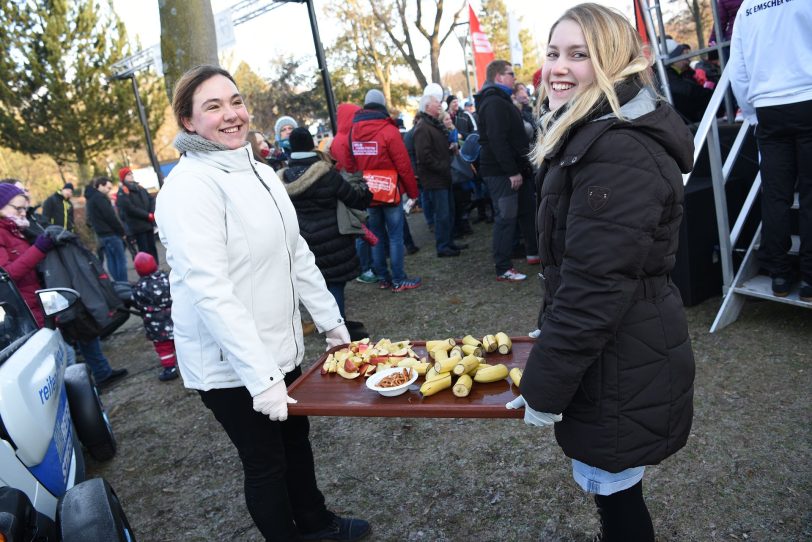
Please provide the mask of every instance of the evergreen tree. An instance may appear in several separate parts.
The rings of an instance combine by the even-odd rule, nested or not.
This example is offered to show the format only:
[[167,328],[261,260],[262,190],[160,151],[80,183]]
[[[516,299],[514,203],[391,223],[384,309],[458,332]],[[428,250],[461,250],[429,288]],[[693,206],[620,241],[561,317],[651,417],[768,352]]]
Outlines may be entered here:
[[36,2],[21,0],[0,3],[0,37],[5,49],[0,59],[0,145],[32,155],[43,154],[50,156],[60,165],[68,163],[78,163],[81,178],[90,174],[89,164],[95,157],[132,139],[141,129],[137,117],[127,113],[133,101],[131,86],[110,80],[112,65],[126,54],[126,30],[109,5],[105,11],[94,0],[52,0]]

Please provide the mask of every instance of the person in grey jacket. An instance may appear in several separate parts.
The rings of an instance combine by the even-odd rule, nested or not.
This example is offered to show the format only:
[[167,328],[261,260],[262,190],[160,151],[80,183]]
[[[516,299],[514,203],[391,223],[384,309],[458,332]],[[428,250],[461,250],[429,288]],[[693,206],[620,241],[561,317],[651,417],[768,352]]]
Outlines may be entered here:
[[203,65],[189,70],[177,82],[172,106],[180,131],[174,143],[183,156],[167,178],[157,200],[156,218],[169,265],[175,344],[178,364],[185,387],[196,389],[237,449],[245,473],[245,497],[249,513],[266,540],[361,540],[370,530],[367,522],[353,518],[340,518],[328,510],[317,484],[306,416],[288,417],[288,387],[300,374],[304,351],[299,304],[302,300],[320,331],[326,332],[328,348],[350,342],[349,333],[299,228],[296,211],[272,167],[256,162],[246,138],[250,115],[231,75],[220,67]]

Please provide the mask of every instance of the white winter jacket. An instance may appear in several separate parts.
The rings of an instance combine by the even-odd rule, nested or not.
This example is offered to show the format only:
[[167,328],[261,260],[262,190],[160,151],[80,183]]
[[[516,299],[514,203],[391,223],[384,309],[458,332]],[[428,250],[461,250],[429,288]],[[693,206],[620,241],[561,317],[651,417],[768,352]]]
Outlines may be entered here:
[[238,149],[213,152],[187,152],[171,172],[158,196],[155,215],[171,269],[170,282],[173,301],[172,313],[177,356],[185,387],[204,390],[245,386],[253,397],[281,380],[302,361],[304,352],[299,306],[300,298],[320,331],[330,330],[344,323],[335,302],[314,262],[314,257],[299,232],[296,212],[281,182],[271,168],[253,161],[250,144]]
[[755,108],[789,104],[812,100],[812,2],[808,0],[745,0],[739,8],[734,24],[729,63],[726,69],[730,70],[731,85],[744,117],[752,123],[757,123]]

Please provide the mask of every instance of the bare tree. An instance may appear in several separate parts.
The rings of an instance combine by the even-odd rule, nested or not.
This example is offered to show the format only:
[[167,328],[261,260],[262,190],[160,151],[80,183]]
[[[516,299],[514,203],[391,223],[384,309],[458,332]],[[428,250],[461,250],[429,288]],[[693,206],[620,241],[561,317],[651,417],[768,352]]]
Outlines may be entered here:
[[331,55],[338,63],[351,68],[356,84],[360,86],[367,86],[369,80],[374,78],[385,97],[387,104],[392,104],[392,72],[395,67],[408,65],[406,61],[388,37],[386,31],[363,0],[336,0],[329,9],[332,19],[343,22],[344,32],[339,36]]
[[[409,26],[410,22],[407,13],[407,0],[367,0],[373,13],[414,73],[421,88],[427,85],[428,81],[420,66],[420,62],[416,54]],[[444,43],[453,33],[453,29],[467,4],[464,0],[459,9],[455,12],[451,23],[445,31],[441,30],[441,22],[445,9],[444,0],[433,0],[435,8],[435,14],[430,26],[424,25],[423,18],[423,0],[417,0],[416,5],[416,14],[413,23],[418,32],[428,41],[431,70],[431,82],[441,83],[439,64],[439,53]],[[399,22],[399,31],[395,28]]]

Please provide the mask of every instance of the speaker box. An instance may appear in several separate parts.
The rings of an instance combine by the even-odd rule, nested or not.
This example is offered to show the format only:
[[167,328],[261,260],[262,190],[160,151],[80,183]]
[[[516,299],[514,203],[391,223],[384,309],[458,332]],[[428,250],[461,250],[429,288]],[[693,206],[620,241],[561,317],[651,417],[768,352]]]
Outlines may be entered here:
[[[675,266],[672,272],[672,279],[679,289],[685,306],[692,306],[722,293],[722,279],[717,224],[707,147],[705,146],[699,157],[693,173],[685,188],[684,211]],[[758,171],[758,154],[755,139],[751,131],[746,137],[737,160],[729,176],[725,189],[727,200],[729,227],[733,226]],[[734,251],[734,263],[738,264],[750,243],[760,219],[760,210],[757,200],[746,222]],[[719,125],[719,135],[723,164],[738,131],[739,125]]]

